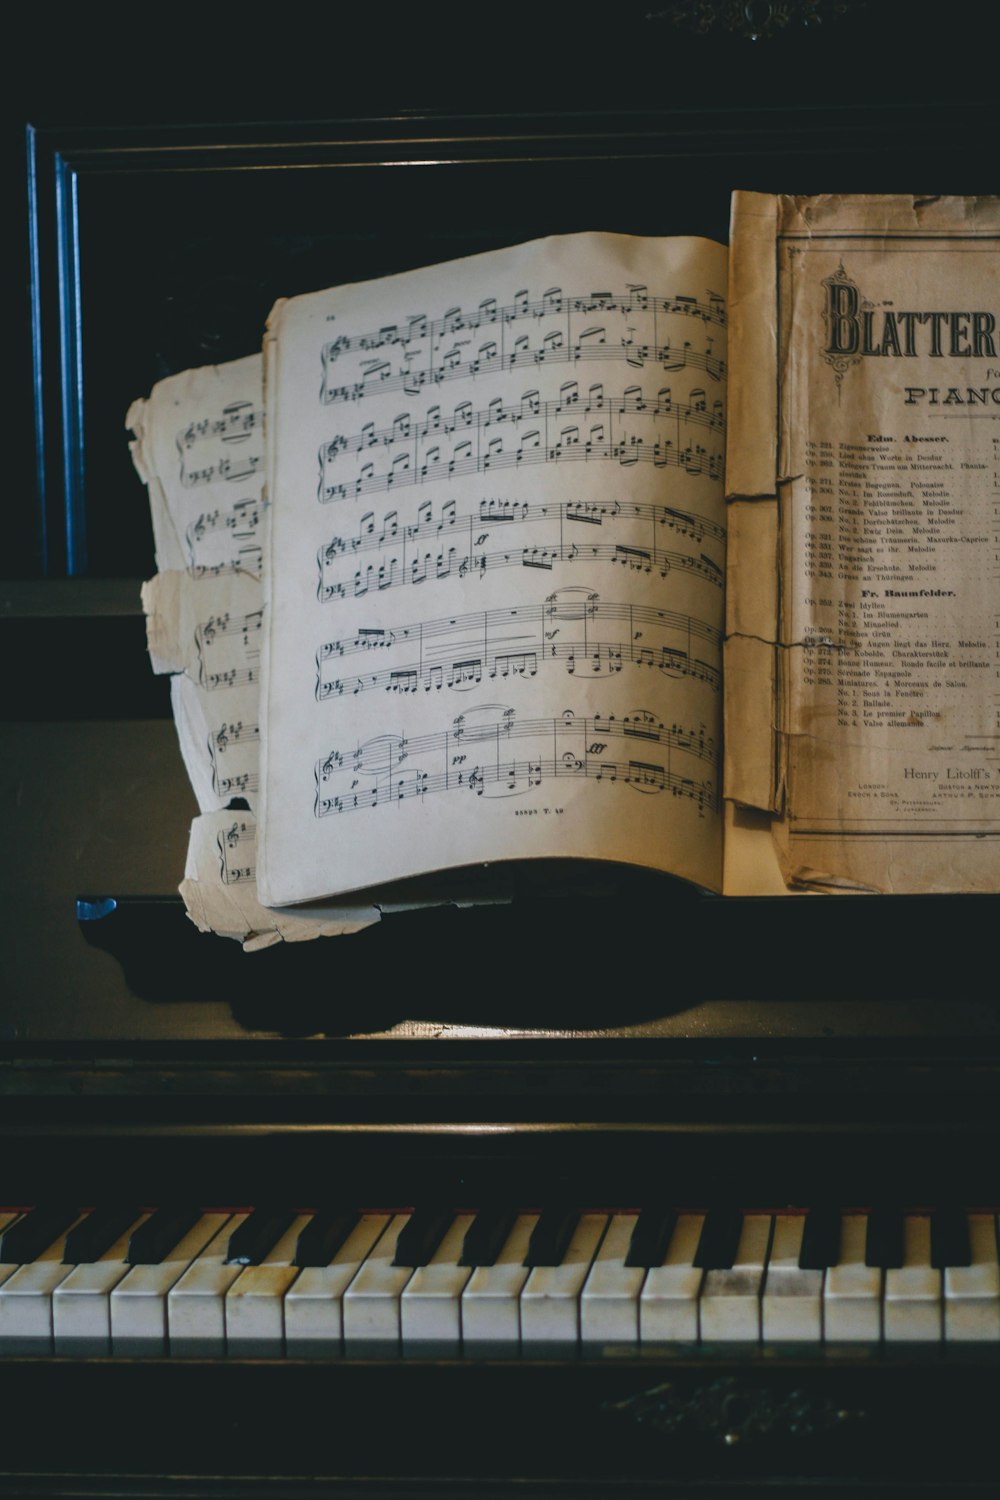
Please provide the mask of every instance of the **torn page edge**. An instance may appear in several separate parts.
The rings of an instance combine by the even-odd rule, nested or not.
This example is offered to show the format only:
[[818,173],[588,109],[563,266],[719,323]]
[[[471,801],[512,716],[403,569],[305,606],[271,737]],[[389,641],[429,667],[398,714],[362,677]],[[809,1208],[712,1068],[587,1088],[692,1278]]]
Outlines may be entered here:
[[151,398],[135,400],[129,407],[126,417],[126,427],[134,434],[134,440],[129,443],[129,449],[136,472],[147,488],[157,568],[159,572],[186,569],[186,560],[184,548],[166,492],[155,463],[153,438],[154,408]]
[[371,893],[366,900],[333,904],[320,902],[291,907],[265,907],[259,900],[254,876],[256,861],[256,827],[253,815],[224,810],[200,814],[192,823],[184,878],[179,888],[187,913],[199,930],[239,940],[247,952],[258,951],[281,941],[294,942],[321,937],[342,936],[363,930],[391,914],[449,906],[465,908],[510,904],[514,896],[500,874],[484,869],[471,889],[454,889],[445,882],[435,889],[426,886],[409,894],[404,883]]
[[146,620],[147,648],[153,671],[158,675],[184,671],[186,667],[184,648],[181,641],[181,611],[180,596],[183,573],[173,570],[165,573],[159,573],[142,585],[141,600]]
[[[179,887],[188,915],[199,930],[237,939],[247,951],[257,951],[280,941],[295,942],[322,936],[340,936],[362,930],[382,919],[378,907],[368,902],[334,906],[322,904],[293,908],[264,908],[257,899],[257,888],[252,873],[235,875],[227,868],[223,849],[235,816],[231,811],[202,814],[192,821],[185,875]],[[253,819],[241,818],[253,833]]]
[[133,440],[128,444],[134,467],[142,482],[148,485],[152,468],[150,460],[144,449],[146,421],[148,410],[148,401],[143,398],[137,398],[130,405],[126,414],[125,427],[133,436]]
[[[214,627],[228,620],[258,615],[261,608],[261,584],[252,574],[232,573],[213,580],[211,588],[206,590],[200,581],[179,570],[169,570],[157,574],[142,586],[141,597],[147,625],[147,645],[155,673],[184,672],[195,681],[202,681],[203,669],[198,630],[202,627],[206,651],[215,637]],[[239,653],[239,631],[230,630],[234,651]]]

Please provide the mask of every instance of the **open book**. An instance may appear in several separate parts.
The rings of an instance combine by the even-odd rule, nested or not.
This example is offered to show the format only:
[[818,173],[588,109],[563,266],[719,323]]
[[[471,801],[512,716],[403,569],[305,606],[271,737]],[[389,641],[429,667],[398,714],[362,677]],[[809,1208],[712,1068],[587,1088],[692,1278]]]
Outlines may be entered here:
[[278,303],[268,323],[263,356],[167,379],[129,412],[137,465],[150,486],[160,574],[145,591],[153,665],[169,672],[182,748],[203,815],[195,824],[184,894],[201,925],[268,939],[355,927],[378,914],[361,893],[436,871],[451,894],[475,899],[482,868],[514,859],[596,859],[662,870],[726,894],[811,890],[927,891],[996,889],[1000,846],[1000,375],[997,201],[890,198],[791,200],[736,194],[731,249],[701,240],[575,234]]

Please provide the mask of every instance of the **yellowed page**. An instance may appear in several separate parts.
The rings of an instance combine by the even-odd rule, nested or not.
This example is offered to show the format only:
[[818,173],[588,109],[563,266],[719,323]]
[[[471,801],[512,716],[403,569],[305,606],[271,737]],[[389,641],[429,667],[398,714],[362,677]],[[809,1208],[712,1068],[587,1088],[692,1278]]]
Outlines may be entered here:
[[733,345],[734,377],[745,387],[754,370],[743,359],[774,345],[778,375],[773,401],[763,389],[757,446],[747,431],[739,480],[758,496],[767,454],[776,453],[770,495],[778,501],[781,584],[774,717],[778,729],[774,840],[786,884],[797,888],[911,892],[985,891],[1000,888],[1000,618],[997,614],[1000,546],[1000,204],[995,200],[882,197],[775,199],[740,194],[734,208],[733,257],[756,260],[745,281],[763,288],[757,334]]
[[256,893],[256,809],[259,786],[259,671],[262,613],[260,530],[264,474],[261,356],[257,355],[228,364],[188,371],[158,383],[147,399],[134,402],[127,415],[135,464],[149,491],[159,573],[143,587],[148,646],[154,671],[171,674],[171,699],[180,748],[202,815],[192,826],[185,877],[179,889],[198,928],[237,938],[252,950],[279,941],[350,932],[379,919],[379,910],[365,903],[300,912],[264,911]]
[[[223,809],[233,796],[255,799],[257,776],[257,717],[262,599],[260,530],[264,468],[261,360],[259,354],[224,365],[191,370],[157,383],[147,399],[133,403],[126,420],[134,435],[132,458],[148,486],[159,574],[142,591],[153,670],[173,673],[172,698],[181,749],[201,810]],[[239,754],[226,757],[227,748],[239,743]],[[241,762],[235,773],[226,768],[236,758]]]
[[267,542],[261,832],[258,872],[267,903],[295,902],[440,869],[510,858],[595,857],[665,869],[717,890],[720,884],[719,752],[724,534],[722,488],[726,251],[705,241],[654,241],[590,233],[552,239],[439,267],[283,302],[271,316],[267,365],[270,505]]
[[131,452],[137,469],[149,488],[158,570],[181,570],[196,578],[212,578],[239,572],[260,578],[259,524],[264,455],[260,355],[255,355],[223,365],[189,370],[158,382],[149,397],[132,403],[125,422],[133,434]]

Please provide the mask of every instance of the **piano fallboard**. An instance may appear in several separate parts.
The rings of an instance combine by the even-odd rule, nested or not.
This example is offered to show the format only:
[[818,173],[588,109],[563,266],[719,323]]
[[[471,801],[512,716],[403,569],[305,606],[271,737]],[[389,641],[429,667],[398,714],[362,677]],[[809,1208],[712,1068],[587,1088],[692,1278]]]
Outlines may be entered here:
[[700,1356],[661,1348],[642,1359],[610,1352],[601,1359],[457,1362],[422,1360],[325,1362],[267,1361],[14,1361],[5,1367],[4,1439],[0,1484],[6,1493],[142,1495],[480,1495],[611,1496],[654,1493],[744,1495],[778,1479],[784,1494],[851,1493],[993,1494],[997,1364],[967,1350],[961,1357],[917,1350],[892,1357],[863,1350],[838,1358],[725,1351]]

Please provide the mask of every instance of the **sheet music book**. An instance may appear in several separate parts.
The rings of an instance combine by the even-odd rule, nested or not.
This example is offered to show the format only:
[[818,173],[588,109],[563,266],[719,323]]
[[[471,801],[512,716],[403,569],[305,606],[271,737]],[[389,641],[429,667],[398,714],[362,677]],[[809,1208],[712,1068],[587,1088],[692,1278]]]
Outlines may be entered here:
[[1000,384],[997,201],[736,196],[731,250],[703,240],[575,234],[279,302],[269,319],[262,355],[168,379],[129,411],[136,462],[149,485],[160,573],[144,591],[154,667],[171,672],[175,720],[202,814],[194,827],[184,894],[198,923],[260,942],[350,929],[378,917],[380,899],[498,899],[506,861],[560,858],[664,870],[715,892],[995,890],[1000,832]]

